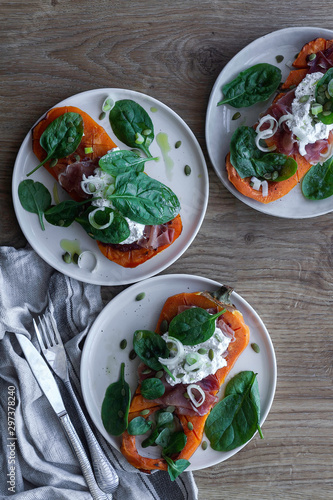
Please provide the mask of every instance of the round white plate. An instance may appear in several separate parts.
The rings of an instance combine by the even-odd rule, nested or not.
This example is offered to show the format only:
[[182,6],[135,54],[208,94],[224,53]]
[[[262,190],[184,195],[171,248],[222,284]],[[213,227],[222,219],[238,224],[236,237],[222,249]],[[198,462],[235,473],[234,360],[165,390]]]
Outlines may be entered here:
[[[225,166],[225,158],[229,150],[230,140],[233,133],[240,125],[252,126],[257,120],[259,115],[267,109],[272,100],[257,104],[247,108],[236,109],[228,105],[216,106],[222,98],[222,86],[231,81],[242,71],[258,63],[270,63],[280,68],[282,72],[282,82],[286,78],[296,55],[307,42],[319,37],[333,39],[333,31],[321,28],[303,27],[281,29],[266,35],[254,41],[239,52],[224,68],[216,80],[210,96],[206,117],[206,140],[208,152],[212,163],[218,176],[227,189],[239,199],[249,206],[259,211],[270,215],[298,219],[317,216],[333,211],[333,197],[318,201],[307,200],[302,194],[300,183],[284,197],[268,204],[264,204],[243,195],[229,182]],[[232,120],[233,115],[238,111],[242,114],[237,120]],[[276,55],[281,55],[285,58],[281,63],[277,63]]]
[[[133,347],[133,332],[138,329],[154,330],[163,305],[168,297],[178,293],[215,290],[222,285],[215,281],[197,276],[177,274],[155,277],[131,286],[120,293],[105,307],[93,324],[85,341],[81,362],[81,385],[86,406],[93,421],[106,440],[119,450],[122,438],[109,435],[103,427],[100,412],[107,386],[119,379],[121,362],[125,362],[125,379],[130,385],[133,394],[137,385],[137,368],[140,360],[129,361],[129,354]],[[277,372],[275,354],[269,334],[259,316],[247,302],[233,291],[231,299],[235,306],[243,313],[245,322],[250,328],[250,342],[227,377],[226,382],[239,372],[245,370],[252,370],[257,373],[261,400],[261,425],[265,421],[271,406],[275,392]],[[196,470],[211,466],[227,459],[239,451],[242,447],[229,452],[218,452],[209,448],[204,451],[199,447],[190,460],[191,464],[188,470]],[[260,346],[260,354],[255,353],[249,344],[255,342]],[[128,342],[126,350],[121,350],[119,344],[125,338]],[[144,300],[136,301],[137,294],[145,292]]]
[[[121,285],[136,282],[159,273],[177,260],[190,245],[198,232],[206,212],[209,190],[208,174],[204,157],[196,138],[184,121],[171,109],[154,98],[131,90],[104,88],[81,93],[68,98],[55,106],[76,106],[87,113],[102,126],[121,149],[129,149],[114,136],[107,115],[104,120],[99,120],[103,101],[109,95],[116,101],[122,99],[132,99],[141,105],[149,114],[154,124],[155,138],[150,147],[151,155],[159,157],[159,161],[146,162],[145,170],[150,176],[164,183],[174,191],[180,200],[183,231],[179,238],[168,248],[148,261],[133,269],[125,268],[108,260],[99,250],[96,242],[87,235],[85,231],[77,222],[66,228],[52,226],[45,221],[45,231],[41,230],[37,215],[29,213],[23,209],[18,198],[18,185],[38,162],[31,148],[31,130],[26,137],[19,151],[14,168],[12,190],[15,211],[20,226],[26,238],[38,254],[48,263],[60,272],[84,282],[105,285]],[[97,268],[93,271],[81,269],[76,264],[65,264],[62,259],[63,250],[60,245],[62,239],[73,241],[78,240],[81,251],[89,250],[95,253],[97,260]],[[44,168],[40,168],[30,178],[43,183],[52,194],[55,180]],[[159,133],[165,134],[171,151],[163,155],[156,138]],[[60,199],[67,199],[68,195],[58,186]],[[186,176],[183,169],[187,163],[191,168],[191,175]],[[180,140],[182,145],[176,150],[175,143]]]

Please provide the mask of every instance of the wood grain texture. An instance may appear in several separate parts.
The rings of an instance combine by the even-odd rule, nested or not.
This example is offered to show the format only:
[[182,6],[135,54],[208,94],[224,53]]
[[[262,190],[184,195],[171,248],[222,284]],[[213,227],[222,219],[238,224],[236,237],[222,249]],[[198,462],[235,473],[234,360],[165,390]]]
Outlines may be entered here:
[[[292,26],[320,26],[333,29],[333,15],[326,2],[305,0],[287,1],[191,0],[159,2],[152,0],[126,2],[101,0],[92,1],[34,0],[26,1],[1,1],[0,12],[2,17],[0,99],[1,110],[0,187],[0,244],[18,247],[25,245],[25,240],[16,220],[11,199],[11,177],[17,151],[28,130],[46,110],[72,94],[98,87],[120,87],[147,93],[173,108],[188,124],[198,139],[206,157],[210,179],[210,196],[207,214],[197,238],[184,255],[164,273],[197,274],[229,284],[255,308],[268,328],[275,348],[278,365],[278,380],[276,396],[270,413],[263,427],[265,439],[255,438],[240,452],[226,462],[194,473],[201,500],[242,499],[271,500],[333,499],[333,413],[332,392],[333,356],[332,309],[333,257],[333,227],[331,214],[301,221],[275,218],[254,211],[233,197],[218,180],[208,159],[204,135],[205,115],[209,95],[216,78],[224,66],[238,51],[257,38],[276,29]],[[106,302],[126,287],[103,287],[103,297]]]

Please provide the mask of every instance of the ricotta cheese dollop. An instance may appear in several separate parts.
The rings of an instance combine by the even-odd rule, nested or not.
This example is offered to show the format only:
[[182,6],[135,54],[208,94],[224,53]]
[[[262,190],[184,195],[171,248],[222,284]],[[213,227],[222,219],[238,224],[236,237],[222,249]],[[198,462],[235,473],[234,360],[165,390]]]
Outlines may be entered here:
[[295,97],[292,103],[292,118],[286,121],[286,124],[296,137],[299,147],[299,153],[304,156],[306,153],[306,145],[313,143],[321,139],[327,139],[331,130],[333,129],[333,124],[327,125],[319,121],[315,122],[313,115],[311,113],[311,107],[315,101],[315,97],[316,83],[323,77],[323,73],[319,72],[316,72],[311,74],[307,74],[295,90]]
[[[176,366],[169,369],[175,379],[174,381],[169,375],[166,375],[167,382],[172,386],[180,383],[187,384],[191,384],[197,382],[214,373],[219,369],[227,365],[225,358],[222,355],[228,348],[231,339],[223,334],[220,328],[215,325],[215,330],[213,335],[205,342],[192,346],[183,345],[182,351]],[[194,357],[196,360],[196,369],[192,371],[190,363],[194,361]],[[168,344],[169,335],[166,333],[161,336]],[[213,357],[211,353],[214,353]]]

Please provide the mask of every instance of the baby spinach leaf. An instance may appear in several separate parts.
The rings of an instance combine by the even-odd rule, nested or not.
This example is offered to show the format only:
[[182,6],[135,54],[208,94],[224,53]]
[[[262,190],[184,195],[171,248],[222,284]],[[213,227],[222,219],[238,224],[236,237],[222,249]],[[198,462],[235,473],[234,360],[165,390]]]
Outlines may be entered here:
[[155,441],[155,443],[163,448],[167,446],[169,442],[171,433],[170,429],[166,427],[167,428],[162,429],[162,430],[156,438]]
[[168,465],[168,471],[171,481],[174,481],[190,464],[189,460],[181,459],[174,461],[170,458],[166,456],[162,456],[166,461]]
[[173,433],[172,433],[169,438],[168,442],[166,446],[163,446],[163,455],[169,456],[173,454],[181,452],[185,446],[187,441],[187,437],[185,433],[182,431],[178,431]]
[[42,230],[46,230],[45,229],[43,218],[44,212],[50,207],[51,203],[51,196],[48,190],[44,185],[39,182],[35,182],[29,179],[30,180],[25,180],[20,183],[18,189],[18,194],[22,207],[29,212],[37,214],[39,218],[40,223]]
[[128,423],[128,418],[131,396],[130,388],[124,377],[125,364],[122,362],[121,367],[120,379],[116,382],[109,385],[106,391],[102,405],[101,414],[103,425],[109,434],[117,436],[122,434],[127,429]]
[[183,311],[172,319],[169,326],[169,335],[181,341],[185,345],[196,345],[206,341],[214,334],[215,328],[215,320],[227,310],[224,309],[213,315],[208,313],[205,309],[198,307],[194,307]]
[[142,396],[146,399],[151,400],[157,399],[164,395],[165,389],[164,385],[160,379],[156,378],[147,378],[142,381],[141,386],[141,392]]
[[302,181],[302,192],[305,197],[312,200],[321,200],[329,197],[333,195],[333,158],[331,157],[323,163],[318,163],[312,166],[310,170],[306,173]]
[[112,129],[117,138],[131,148],[140,148],[148,157],[152,157],[149,150],[149,146],[154,139],[154,129],[153,124],[147,112],[139,104],[132,100],[125,99],[117,101],[110,112],[109,118]]
[[143,172],[144,168],[145,162],[151,160],[155,160],[158,158],[143,158],[137,155],[135,152],[126,150],[114,150],[109,152],[99,160],[99,165],[101,169],[114,177],[120,174],[128,172],[137,172],[135,173]]
[[135,222],[143,224],[152,225],[163,224],[173,219],[180,212],[180,205],[177,197],[170,188],[156,180],[151,178],[143,173],[137,173],[129,172],[116,176],[115,189],[112,195],[107,198],[112,201],[114,207],[126,217]]
[[159,444],[159,436],[165,428],[168,431],[162,434],[160,442],[161,442],[169,438],[170,434],[174,429],[174,418],[172,412],[167,412],[162,410],[155,413],[156,425],[155,429],[152,431],[151,435],[142,442],[141,446],[144,448],[158,444]]
[[[230,160],[233,166],[241,178],[250,177],[254,176],[260,179],[266,179],[278,182],[285,180],[294,175],[297,170],[297,163],[294,159],[283,154],[273,152],[269,153],[263,152],[257,148],[255,143],[256,133],[252,127],[242,126],[236,129],[231,139],[230,146]],[[277,175],[273,180],[271,175],[276,171]]]
[[256,375],[252,372],[241,372],[229,382],[226,388],[224,399],[213,408],[206,421],[205,427],[205,431],[213,449],[219,451],[229,451],[244,444],[251,439],[257,429],[262,437],[259,421],[260,417],[260,404],[258,386],[256,383]]
[[90,237],[97,240],[106,243],[117,244],[127,239],[130,234],[130,231],[128,223],[124,217],[118,212],[106,206],[104,211],[100,211],[96,213],[95,218],[96,222],[101,225],[105,224],[109,219],[109,214],[113,213],[114,216],[111,224],[106,228],[102,229],[98,229],[92,226],[89,221],[89,213],[97,207],[90,206],[81,214],[75,219],[86,231]]
[[64,158],[73,153],[77,148],[81,141],[83,134],[83,120],[80,114],[71,112],[67,112],[57,118],[51,122],[40,137],[40,144],[46,152],[47,156],[40,164],[27,174],[29,176],[38,169],[50,159],[57,159]]
[[56,205],[51,207],[45,211],[45,219],[51,224],[56,226],[67,227],[71,225],[82,210],[82,206],[92,200],[86,200],[81,202],[77,202],[73,200],[66,200]]
[[153,370],[158,371],[164,368],[162,364],[158,360],[159,357],[165,358],[169,358],[169,350],[165,341],[161,336],[154,332],[147,330],[138,330],[134,332],[133,345],[135,352],[146,365]]
[[258,102],[267,100],[277,89],[281,81],[282,74],[280,69],[270,64],[264,63],[260,63],[249,68],[242,72],[233,80],[222,87],[222,90],[224,97],[217,105],[228,104],[235,108],[248,107]]
[[131,435],[140,435],[144,434],[150,430],[152,425],[152,422],[144,418],[145,417],[138,416],[131,420],[128,425],[128,433]]

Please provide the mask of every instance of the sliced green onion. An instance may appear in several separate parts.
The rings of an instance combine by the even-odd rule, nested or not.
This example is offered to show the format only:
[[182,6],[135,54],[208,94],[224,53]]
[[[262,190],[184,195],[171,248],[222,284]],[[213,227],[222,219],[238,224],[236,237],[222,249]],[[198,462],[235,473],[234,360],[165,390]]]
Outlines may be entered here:
[[88,219],[90,224],[96,229],[104,229],[110,226],[112,222],[114,217],[114,213],[112,212],[109,213],[109,221],[106,223],[102,225],[98,224],[95,220],[95,214],[99,211],[105,211],[105,207],[99,207],[89,213]]
[[93,148],[91,147],[86,147],[84,150],[85,154],[88,154],[93,153]]
[[315,116],[316,116],[323,111],[323,106],[320,104],[319,104],[316,103],[311,106],[311,113]]
[[142,144],[144,142],[144,138],[141,134],[137,132],[135,135],[135,143],[138,144]]
[[192,353],[191,353],[186,356],[186,362],[184,366],[184,370],[187,372],[191,372],[196,370],[200,368],[202,365],[202,361],[203,363],[202,357],[196,352]]
[[104,101],[102,106],[102,110],[103,112],[107,112],[107,111],[111,110],[114,105],[114,102],[112,98],[111,97],[107,97]]

